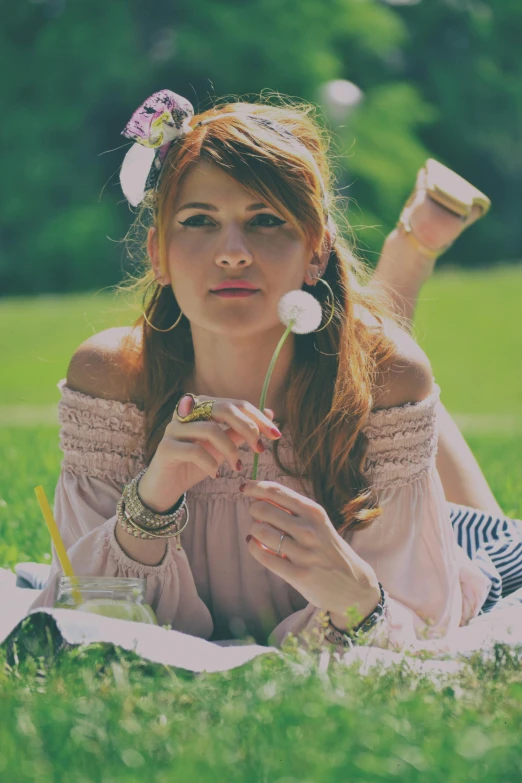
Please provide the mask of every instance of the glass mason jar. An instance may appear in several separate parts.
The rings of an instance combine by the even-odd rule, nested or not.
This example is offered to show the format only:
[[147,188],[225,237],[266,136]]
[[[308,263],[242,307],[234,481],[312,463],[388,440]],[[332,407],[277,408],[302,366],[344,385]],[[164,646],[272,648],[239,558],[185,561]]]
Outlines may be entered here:
[[[152,608],[145,602],[146,592],[146,578],[107,577],[99,576],[81,576],[74,578],[61,576],[57,583],[53,607],[73,609],[115,618],[158,625],[158,621]],[[76,603],[73,593],[73,587],[77,590],[82,600],[81,604]]]

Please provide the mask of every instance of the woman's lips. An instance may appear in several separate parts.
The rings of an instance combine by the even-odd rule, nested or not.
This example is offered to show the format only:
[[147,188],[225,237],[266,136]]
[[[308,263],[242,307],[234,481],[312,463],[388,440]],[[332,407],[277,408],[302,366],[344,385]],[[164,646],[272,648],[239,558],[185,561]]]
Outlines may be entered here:
[[245,289],[236,288],[234,289],[223,289],[210,292],[216,295],[223,298],[242,298],[251,296],[257,293],[259,290]]

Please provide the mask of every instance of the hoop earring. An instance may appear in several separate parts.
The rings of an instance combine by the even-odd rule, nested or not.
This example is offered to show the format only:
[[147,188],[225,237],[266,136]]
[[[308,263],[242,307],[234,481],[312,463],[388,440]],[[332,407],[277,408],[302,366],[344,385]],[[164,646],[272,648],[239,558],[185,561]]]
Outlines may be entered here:
[[[170,331],[176,327],[181,319],[183,314],[180,310],[180,315],[174,324],[170,328],[166,329],[160,329],[154,326],[148,319],[144,308],[142,314],[145,320],[150,327],[156,331],[164,333]],[[145,300],[146,292],[147,294],[148,289],[152,283],[157,282],[155,278],[149,282],[144,292],[142,303],[143,304]]]
[[318,276],[316,279],[326,285],[329,290],[330,296],[331,313],[328,320],[324,326],[318,329],[314,330],[314,333],[321,331],[329,325],[332,320],[335,310],[334,297],[333,292],[329,284]]

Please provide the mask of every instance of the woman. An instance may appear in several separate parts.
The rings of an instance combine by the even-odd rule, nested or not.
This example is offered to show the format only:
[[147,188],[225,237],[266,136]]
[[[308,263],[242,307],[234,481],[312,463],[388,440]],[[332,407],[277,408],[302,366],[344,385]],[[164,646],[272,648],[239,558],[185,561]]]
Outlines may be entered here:
[[[464,441],[439,404],[440,388],[435,384],[427,357],[408,333],[412,310],[401,317],[398,308],[415,298],[434,261],[402,232],[389,236],[374,279],[336,231],[326,137],[303,107],[276,107],[263,104],[225,104],[196,118],[188,101],[166,90],[153,95],[135,112],[123,134],[137,142],[127,153],[120,180],[131,205],[142,204],[135,226],[148,219],[147,271],[127,289],[145,291],[154,283],[154,295],[133,328],[108,330],[84,342],[71,359],[59,406],[64,461],[56,490],[55,513],[74,571],[79,575],[146,576],[148,600],[163,625],[214,641],[250,635],[258,642],[280,645],[290,632],[305,638],[325,628],[327,640],[347,647],[356,628],[368,629],[367,643],[398,649],[415,646],[422,637],[446,637],[480,613],[499,577],[487,557],[479,568],[457,543],[451,524],[449,499],[492,511],[495,501],[471,454],[458,448]],[[275,365],[264,411],[257,408],[268,364],[283,331],[276,309],[282,295],[305,284],[322,305],[327,325],[314,334],[289,335]],[[412,230],[434,250],[456,238],[464,225],[421,197],[409,203]],[[51,577],[32,607],[52,605],[59,566],[54,550]],[[246,297],[217,295],[215,286],[247,281],[255,290]],[[394,284],[398,258],[410,281],[408,290]],[[259,454],[259,481],[249,482],[254,450]],[[346,613],[351,606],[358,612],[357,622]],[[439,425],[442,449],[436,453]],[[438,470],[447,480],[447,497]],[[385,289],[391,286],[393,307]]]

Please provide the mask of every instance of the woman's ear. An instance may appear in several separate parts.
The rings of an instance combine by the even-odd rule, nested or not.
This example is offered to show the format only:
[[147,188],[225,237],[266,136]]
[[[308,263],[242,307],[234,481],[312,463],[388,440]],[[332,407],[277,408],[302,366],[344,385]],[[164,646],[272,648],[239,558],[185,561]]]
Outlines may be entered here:
[[336,234],[327,227],[324,232],[324,236],[320,251],[315,251],[312,256],[309,267],[305,276],[305,283],[308,285],[316,285],[315,281],[318,276],[324,276],[335,238]]
[[166,285],[170,284],[170,277],[162,273],[159,255],[159,250],[157,236],[157,229],[154,227],[150,227],[147,238],[147,250],[156,278],[162,285]]

